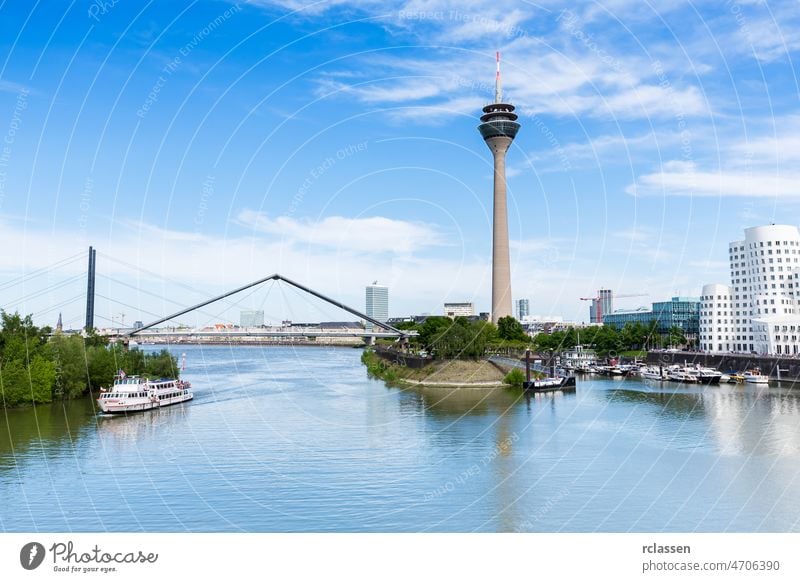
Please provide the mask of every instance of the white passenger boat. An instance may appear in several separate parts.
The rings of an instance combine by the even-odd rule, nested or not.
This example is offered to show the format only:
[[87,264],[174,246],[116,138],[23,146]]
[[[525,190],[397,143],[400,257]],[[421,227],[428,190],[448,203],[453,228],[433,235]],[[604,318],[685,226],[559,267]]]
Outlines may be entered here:
[[761,374],[759,369],[755,369],[746,371],[741,375],[746,383],[767,384],[769,380],[768,376]]
[[667,376],[665,372],[661,369],[657,367],[650,366],[640,368],[639,373],[640,376],[645,379],[656,380],[666,380]]
[[136,376],[127,376],[123,372],[115,377],[113,386],[109,389],[101,389],[101,396],[96,400],[102,412],[110,414],[142,411],[158,408],[191,400],[193,396],[190,383],[180,380],[168,379],[150,380]]

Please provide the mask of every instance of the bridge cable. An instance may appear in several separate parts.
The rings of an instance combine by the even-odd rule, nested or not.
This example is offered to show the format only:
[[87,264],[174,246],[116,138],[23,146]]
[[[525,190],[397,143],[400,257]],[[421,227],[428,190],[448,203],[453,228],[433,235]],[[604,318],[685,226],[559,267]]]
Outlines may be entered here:
[[[108,275],[98,274],[97,276],[122,286],[127,287],[136,291],[173,304],[182,307],[186,307],[186,304],[178,302],[163,295],[150,291],[139,286],[134,285],[109,276]],[[197,311],[211,317],[216,317],[215,315],[208,311],[198,309]]]
[[39,317],[45,314],[47,314],[63,307],[71,303],[76,301],[85,299],[85,293],[83,292],[71,298],[60,302],[57,304],[51,306],[45,310],[36,312],[36,316]]
[[32,271],[0,284],[0,291],[22,283],[28,280],[49,272],[63,267],[82,259],[86,259],[87,251],[83,252],[67,258],[45,267]]
[[[137,273],[143,273],[151,276],[161,282],[168,282],[187,290],[197,295],[203,295],[196,288],[189,285],[178,280],[172,279],[144,268],[122,260],[98,251],[101,256],[114,262],[127,267]],[[223,297],[217,300],[223,301],[231,307],[235,307],[238,303],[232,303],[224,300],[225,298]],[[182,304],[174,302],[177,306]],[[202,312],[207,314],[209,312]]]
[[196,294],[200,294],[197,288],[191,286],[181,281],[170,278],[155,272],[111,256],[104,253],[98,253],[102,256],[114,262],[127,267],[132,270],[135,274],[142,273],[149,275],[159,281],[171,283]]
[[5,302],[6,305],[15,306],[19,306],[31,300],[39,297],[48,293],[66,286],[79,280],[83,279],[87,276],[83,273],[79,274],[28,295],[21,297],[14,301]]
[[[159,315],[155,313],[151,312],[140,307],[134,306],[112,298],[103,295],[99,293],[96,293],[96,296],[106,300],[113,304],[121,305],[130,309],[137,310],[148,315],[158,317]],[[176,320],[176,324],[177,323],[182,327],[191,327],[186,324]],[[108,320],[108,318],[104,317],[102,318]],[[113,318],[111,321],[114,322]]]
[[227,311],[240,305],[243,301],[251,296],[262,288],[262,286],[258,284],[253,290],[243,297],[236,302],[230,305],[212,317],[215,318],[219,318]]

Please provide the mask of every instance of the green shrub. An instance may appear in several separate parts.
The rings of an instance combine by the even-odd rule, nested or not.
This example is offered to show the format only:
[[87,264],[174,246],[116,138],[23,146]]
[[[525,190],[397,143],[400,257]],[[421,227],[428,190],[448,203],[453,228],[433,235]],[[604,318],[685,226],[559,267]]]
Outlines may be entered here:
[[504,383],[514,387],[522,387],[523,383],[526,379],[526,375],[520,368],[515,368],[508,372],[504,378]]

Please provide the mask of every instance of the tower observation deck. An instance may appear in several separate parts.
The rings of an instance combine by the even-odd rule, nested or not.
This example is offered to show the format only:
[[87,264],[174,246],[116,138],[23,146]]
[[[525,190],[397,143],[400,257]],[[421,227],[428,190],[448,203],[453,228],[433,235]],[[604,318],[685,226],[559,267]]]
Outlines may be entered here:
[[494,162],[493,219],[492,290],[492,304],[491,317],[494,324],[502,317],[512,316],[512,308],[506,185],[505,161],[506,153],[519,130],[518,115],[514,112],[515,108],[512,104],[503,102],[500,68],[500,56],[499,51],[496,56],[497,64],[495,96],[495,102],[484,106],[478,130],[493,154]]

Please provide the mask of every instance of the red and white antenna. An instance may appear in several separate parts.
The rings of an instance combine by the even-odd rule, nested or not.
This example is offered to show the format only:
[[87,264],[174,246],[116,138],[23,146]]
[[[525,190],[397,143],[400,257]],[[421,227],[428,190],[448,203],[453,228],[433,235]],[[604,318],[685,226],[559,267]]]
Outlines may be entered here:
[[500,53],[498,50],[496,53],[496,78],[495,101],[497,103],[502,103],[502,85],[500,69]]

